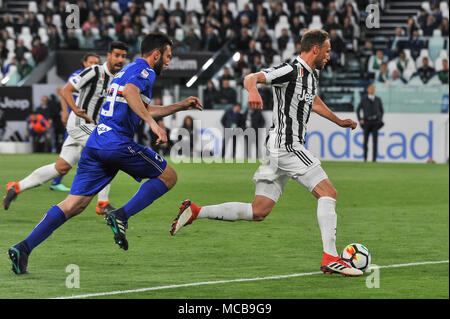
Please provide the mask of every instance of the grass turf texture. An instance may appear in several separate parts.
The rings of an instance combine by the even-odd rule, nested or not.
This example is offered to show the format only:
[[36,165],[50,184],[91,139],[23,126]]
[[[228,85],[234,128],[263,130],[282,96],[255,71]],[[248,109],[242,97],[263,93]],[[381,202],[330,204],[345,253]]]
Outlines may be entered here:
[[[258,164],[241,164],[175,164],[179,182],[176,187],[145,210],[130,219],[127,233],[130,249],[125,252],[114,244],[113,235],[103,218],[95,213],[95,199],[82,214],[69,221],[33,251],[29,261],[27,276],[15,276],[11,270],[11,264],[6,252],[9,247],[27,236],[48,209],[65,198],[66,193],[49,191],[50,182],[38,188],[26,191],[13,202],[9,210],[0,212],[0,292],[0,298],[48,298],[189,283],[314,272],[318,271],[322,255],[322,247],[316,214],[316,199],[301,186],[290,180],[283,195],[270,215],[262,222],[225,222],[202,219],[183,229],[173,238],[168,232],[182,200],[188,198],[203,206],[229,201],[251,202],[254,194],[254,186],[251,179]],[[337,208],[338,219],[337,240],[338,251],[351,242],[359,242],[369,247],[373,263],[379,266],[417,262],[448,260],[449,244],[449,165],[324,162],[323,166],[339,193]],[[366,284],[367,275],[357,278],[345,278],[339,275],[314,275],[290,278],[175,288],[108,296],[102,298],[354,298],[449,298],[449,264],[440,264],[380,269],[380,288],[367,289]],[[39,166],[55,161],[56,154],[30,155],[0,155],[0,179],[3,197],[6,183],[12,180],[20,180]],[[123,172],[113,180],[110,196],[112,204],[118,207],[126,203],[134,194],[140,185]],[[66,267],[70,264],[77,264],[80,270],[80,288],[66,288]],[[72,170],[62,181],[69,187],[76,170]]]

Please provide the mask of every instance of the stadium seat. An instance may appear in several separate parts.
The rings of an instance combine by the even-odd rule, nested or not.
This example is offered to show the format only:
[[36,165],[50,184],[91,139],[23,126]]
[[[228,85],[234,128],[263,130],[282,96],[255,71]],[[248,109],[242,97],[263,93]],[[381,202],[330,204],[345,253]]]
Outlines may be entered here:
[[186,0],[186,11],[189,12],[194,11],[201,14],[202,13],[204,12],[203,9],[201,2],[202,1],[194,0]]
[[11,26],[7,26],[6,29],[10,38],[15,39],[16,37],[16,33],[15,35],[14,28]]
[[43,27],[40,27],[38,31],[38,34],[41,39],[42,43],[47,44],[49,38],[47,33],[47,29]]
[[36,16],[37,20],[39,21],[41,25],[45,25],[45,18],[43,14],[41,13],[37,13]]
[[36,2],[34,1],[30,1],[28,4],[28,11],[30,12],[37,13],[38,11],[38,7]]
[[121,11],[119,3],[115,1],[112,1],[111,4],[111,9],[117,12],[117,14],[121,14]]
[[61,17],[59,14],[53,14],[52,18],[52,22],[57,28],[61,28],[62,24]]
[[391,75],[394,70],[397,70],[397,62],[394,58],[394,60],[389,61],[387,65],[388,70],[388,74]]
[[244,10],[245,3],[246,4],[250,1],[244,0],[238,0],[236,1],[237,5],[237,8],[239,12],[240,12]]
[[431,13],[430,3],[427,1],[423,1],[421,4],[421,6],[427,13]]
[[10,52],[14,52],[16,46],[15,45],[15,41],[12,39],[7,39],[5,45],[5,46],[9,51]]
[[146,11],[146,13],[149,17],[153,18],[154,12],[153,8],[153,4],[149,1],[146,1],[144,4]]
[[239,12],[238,11],[237,6],[235,2],[229,2],[228,4],[228,8],[232,14],[233,18],[235,19],[238,15]]
[[440,4],[440,11],[443,17],[449,18],[449,7],[447,1],[441,1]]
[[276,66],[282,63],[282,60],[280,55],[274,55],[273,57],[272,66]]
[[184,36],[184,32],[182,28],[177,28],[175,31],[175,39],[181,42],[182,40],[183,42]]
[[113,15],[108,15],[107,18],[107,22],[112,24],[115,25],[115,20]]
[[26,26],[22,26],[20,35],[29,36],[31,36],[31,32],[30,27]]
[[430,38],[428,42],[428,47],[430,58],[434,61],[439,56],[440,52],[444,47],[445,38],[440,36],[434,36]]
[[312,18],[312,20],[308,27],[308,29],[322,29],[323,25],[321,21],[321,19],[319,15],[314,15]]
[[291,56],[293,56],[295,52],[295,46],[294,42],[290,41],[287,44],[286,48],[282,53],[282,60],[284,61],[291,58]]
[[184,11],[185,5],[185,0],[170,0],[169,8],[171,12],[172,11],[175,10],[176,6],[176,3],[179,2],[180,2],[181,7]]
[[433,32],[433,37],[435,37],[440,36],[438,37],[442,36],[442,33],[440,29],[435,29]]
[[108,34],[113,40],[117,40],[116,32],[115,28],[109,28],[108,30]]
[[444,49],[442,50],[441,51],[439,56],[434,62],[436,72],[437,71],[439,71],[443,69],[442,62],[445,58],[448,62],[449,59],[447,51]]

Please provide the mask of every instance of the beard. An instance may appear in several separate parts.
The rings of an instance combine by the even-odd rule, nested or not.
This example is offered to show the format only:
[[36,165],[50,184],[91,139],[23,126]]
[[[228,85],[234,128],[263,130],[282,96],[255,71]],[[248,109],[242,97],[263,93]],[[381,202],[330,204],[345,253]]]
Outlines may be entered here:
[[163,62],[162,55],[160,58],[155,64],[153,68],[153,69],[158,77],[161,73],[163,68]]

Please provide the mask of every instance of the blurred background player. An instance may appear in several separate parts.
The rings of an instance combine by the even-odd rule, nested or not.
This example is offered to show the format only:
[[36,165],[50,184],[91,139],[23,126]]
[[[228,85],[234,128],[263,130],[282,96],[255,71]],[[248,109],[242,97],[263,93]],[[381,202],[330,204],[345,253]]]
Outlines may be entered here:
[[[102,65],[94,65],[86,69],[78,75],[71,78],[61,92],[62,97],[66,102],[72,111],[69,116],[66,128],[69,135],[64,143],[59,157],[55,163],[49,164],[39,168],[34,171],[28,176],[19,182],[11,182],[7,184],[7,193],[3,200],[3,206],[6,211],[10,207],[11,201],[15,199],[19,193],[42,184],[57,176],[67,174],[74,165],[76,165],[81,155],[82,150],[88,138],[99,119],[101,106],[105,102],[107,94],[108,87],[114,76],[123,66],[125,61],[128,48],[124,43],[116,41],[111,43],[107,56],[107,61]],[[99,198],[96,208],[96,212],[101,215],[106,212],[114,209],[109,202],[108,198],[110,186],[108,184],[99,194]],[[76,91],[81,92],[76,104],[73,95]]]
[[[100,58],[97,54],[92,52],[88,52],[83,56],[82,63],[83,68],[77,70],[72,73],[67,80],[66,83],[70,81],[71,78],[81,73],[85,69],[91,66],[96,64],[100,64]],[[61,120],[65,127],[66,126],[69,115],[71,111],[61,93],[61,89],[58,85],[57,92],[61,99]],[[61,175],[55,178],[54,178],[50,186],[50,190],[61,191],[66,191],[67,193],[71,189],[62,184],[62,180],[64,175]],[[73,95],[75,102],[80,94],[78,92],[74,92]],[[66,130],[64,140],[68,138],[68,134]]]
[[65,200],[49,209],[42,220],[26,239],[10,248],[8,252],[13,265],[12,269],[15,274],[23,274],[27,272],[28,257],[32,250],[49,236],[68,219],[81,213],[96,194],[110,182],[121,169],[139,182],[143,179],[147,179],[127,204],[115,211],[106,213],[106,220],[113,231],[116,243],[124,250],[128,250],[128,243],[125,237],[128,219],[146,207],[173,187],[178,179],[176,173],[166,160],[154,151],[134,142],[133,138],[136,130],[143,119],[157,136],[159,144],[167,142],[166,132],[156,122],[153,117],[163,117],[179,111],[195,108],[202,110],[199,98],[190,97],[179,103],[163,107],[149,106],[155,78],[170,64],[172,41],[164,33],[154,32],[144,37],[141,47],[141,57],[124,67],[111,83],[106,101],[102,108],[99,124],[87,141],[78,164],[78,169],[70,193]]
[[339,273],[349,276],[360,276],[364,273],[339,257],[336,248],[336,238],[337,216],[335,210],[337,192],[322,167],[320,160],[304,147],[307,125],[311,110],[341,127],[356,128],[357,123],[350,119],[341,120],[325,105],[317,94],[318,86],[318,70],[322,70],[330,58],[330,38],[327,32],[320,30],[310,30],[303,35],[301,42],[301,54],[291,63],[284,63],[276,67],[246,76],[244,80],[244,86],[248,91],[248,105],[252,108],[263,109],[262,100],[257,88],[257,83],[271,84],[277,98],[274,102],[273,117],[273,124],[266,142],[266,158],[256,172],[253,178],[256,185],[255,196],[252,203],[229,202],[217,205],[199,207],[189,200],[183,201],[178,215],[174,220],[170,233],[174,235],[185,225],[189,225],[197,218],[205,218],[229,221],[241,220],[262,221],[269,214],[281,195],[287,182],[291,178],[305,187],[318,199],[317,216],[323,244],[323,256],[321,266],[322,272]]

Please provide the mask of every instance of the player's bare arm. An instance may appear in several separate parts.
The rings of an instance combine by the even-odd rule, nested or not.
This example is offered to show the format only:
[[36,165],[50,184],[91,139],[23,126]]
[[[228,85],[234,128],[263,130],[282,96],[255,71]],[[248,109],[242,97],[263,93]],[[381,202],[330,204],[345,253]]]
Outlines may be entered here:
[[358,124],[354,121],[350,119],[346,119],[342,120],[332,112],[320,98],[319,96],[316,96],[313,103],[312,108],[313,111],[321,116],[342,127],[349,127],[353,129],[355,129],[357,125]]
[[127,82],[123,91],[123,95],[127,102],[130,108],[143,120],[148,124],[154,133],[158,136],[158,140],[155,142],[158,144],[167,142],[167,137],[166,133],[156,122],[149,111],[148,112],[140,96],[140,92],[139,88],[135,85]]
[[147,108],[153,118],[161,118],[175,113],[180,111],[196,109],[202,111],[203,107],[200,101],[197,97],[189,97],[184,100],[180,102],[167,106],[149,105]]
[[61,120],[64,125],[68,124],[67,123],[68,117],[69,115],[68,108],[67,104],[65,100],[62,96],[62,88],[59,86],[57,86],[56,90],[59,96],[60,96],[61,104]]
[[263,104],[262,99],[258,91],[257,86],[258,83],[266,83],[266,79],[264,73],[260,72],[256,73],[252,73],[244,77],[244,88],[249,92],[248,99],[248,107],[254,109],[261,109],[263,108]]
[[68,82],[61,91],[61,96],[62,98],[72,110],[76,115],[86,120],[90,123],[96,123],[87,115],[85,110],[77,108],[75,101],[73,97],[73,92],[78,92],[78,90],[69,82]]

